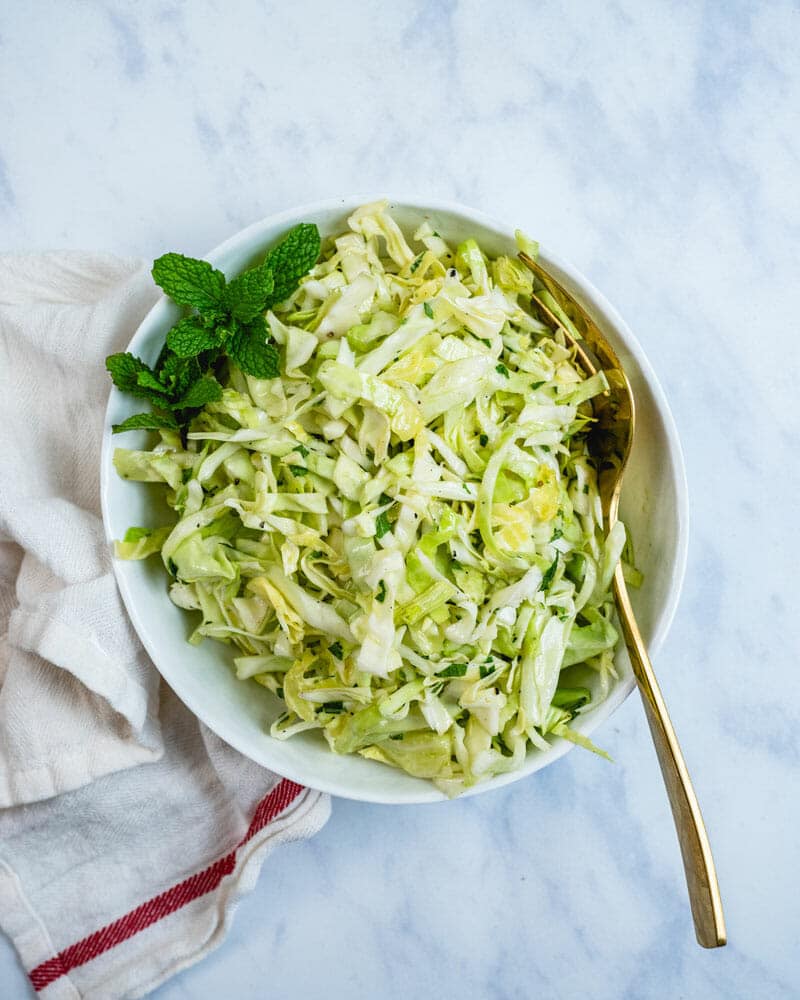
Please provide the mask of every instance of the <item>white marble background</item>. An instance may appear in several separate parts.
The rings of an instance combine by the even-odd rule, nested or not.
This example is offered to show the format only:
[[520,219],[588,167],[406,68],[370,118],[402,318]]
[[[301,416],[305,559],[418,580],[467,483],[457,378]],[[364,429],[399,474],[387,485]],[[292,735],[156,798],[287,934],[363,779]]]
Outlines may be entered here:
[[[799,995],[800,928],[796,591],[798,500],[798,240],[800,236],[800,10],[796,2],[600,3],[156,2],[33,0],[3,5],[0,15],[0,238],[5,249],[85,248],[152,257],[169,248],[200,254],[245,224],[277,209],[330,195],[379,190],[458,199],[523,227],[588,274],[627,317],[663,381],[685,445],[693,518],[688,576],[679,612],[657,665],[706,815],[726,904],[731,944],[721,952],[702,952],[694,943],[674,832],[640,706],[633,697],[600,734],[616,766],[578,752],[519,785],[443,807],[387,808],[339,801],[323,834],[272,859],[221,950],[155,993],[159,1000],[283,997],[327,1000],[387,998],[773,998]],[[0,996],[26,997],[29,990],[8,943],[0,941]]]

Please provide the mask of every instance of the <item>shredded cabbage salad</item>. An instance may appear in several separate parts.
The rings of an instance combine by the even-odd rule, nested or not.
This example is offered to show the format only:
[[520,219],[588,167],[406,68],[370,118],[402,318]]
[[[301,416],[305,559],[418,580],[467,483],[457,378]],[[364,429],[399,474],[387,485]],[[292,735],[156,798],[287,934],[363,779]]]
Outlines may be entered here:
[[[432,781],[448,795],[522,765],[529,748],[547,749],[551,733],[596,750],[569,722],[605,698],[616,675],[613,661],[618,635],[612,621],[611,577],[626,543],[622,523],[605,532],[596,473],[585,444],[594,397],[608,388],[604,373],[585,378],[567,344],[529,311],[533,276],[516,258],[488,259],[472,238],[454,247],[426,221],[408,240],[382,202],[355,210],[347,232],[324,242],[321,257],[290,298],[265,314],[270,333],[281,349],[282,376],[260,381],[229,365],[222,399],[205,405],[185,434],[163,428],[151,450],[115,450],[115,469],[126,479],[163,483],[176,521],[159,528],[132,528],[116,547],[118,558],[139,559],[159,552],[170,577],[170,599],[199,618],[190,643],[209,637],[236,646],[235,675],[263,685],[286,704],[269,731],[276,740],[319,729],[335,753],[355,753]],[[536,247],[518,233],[520,246],[535,254]]]

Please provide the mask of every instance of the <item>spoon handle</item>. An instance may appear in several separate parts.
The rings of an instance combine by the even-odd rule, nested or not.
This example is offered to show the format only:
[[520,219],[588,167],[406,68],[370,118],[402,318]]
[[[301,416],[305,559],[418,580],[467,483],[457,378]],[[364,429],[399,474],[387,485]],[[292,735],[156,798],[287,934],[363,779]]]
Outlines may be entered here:
[[613,579],[614,591],[621,625],[642,699],[669,800],[681,851],[697,940],[705,948],[725,946],[727,938],[721,898],[712,854],[701,812],[682,753],[645,646],[637,625],[621,569],[618,565]]

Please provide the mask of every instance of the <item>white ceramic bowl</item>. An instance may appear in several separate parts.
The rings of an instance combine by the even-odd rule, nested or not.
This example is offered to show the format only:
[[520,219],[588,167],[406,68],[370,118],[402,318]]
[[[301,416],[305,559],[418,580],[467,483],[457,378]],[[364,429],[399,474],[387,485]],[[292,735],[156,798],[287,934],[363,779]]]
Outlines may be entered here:
[[[228,743],[253,760],[297,782],[349,798],[384,803],[432,802],[445,798],[428,782],[357,756],[334,756],[318,733],[301,734],[283,742],[268,736],[269,723],[281,711],[277,699],[253,682],[237,682],[230,666],[231,648],[208,640],[198,648],[186,644],[192,616],[174,606],[167,596],[166,577],[158,559],[141,562],[115,561],[115,572],[128,613],[148,653],[166,681],[193,712]],[[685,570],[688,537],[687,496],[683,459],[673,419],[661,388],[639,344],[620,316],[584,276],[544,249],[540,261],[587,307],[616,349],[633,386],[637,405],[636,436],[620,508],[634,540],[637,564],[644,573],[645,584],[632,596],[640,627],[653,655],[658,652],[674,615]],[[107,539],[121,538],[128,526],[158,523],[159,487],[124,481],[116,475],[112,463],[114,447],[145,447],[146,434],[135,431],[112,439],[111,427],[141,406],[113,388],[106,415],[101,474],[102,503]],[[315,221],[324,237],[346,229],[346,218],[356,206],[376,199],[368,197],[326,201],[276,214],[238,233],[209,254],[207,259],[229,275],[237,274],[298,221]],[[490,255],[516,253],[512,229],[470,209],[443,202],[422,204],[399,200],[390,202],[395,219],[409,233],[426,217],[453,244],[473,235]],[[166,332],[178,316],[177,308],[164,298],[149,312],[128,347],[151,364],[155,361]],[[575,726],[588,736],[619,707],[635,685],[625,650],[618,654],[619,679],[607,700],[576,720]],[[548,752],[530,751],[523,769],[478,785],[465,794],[487,791],[531,774],[565,754],[574,744],[556,738]]]

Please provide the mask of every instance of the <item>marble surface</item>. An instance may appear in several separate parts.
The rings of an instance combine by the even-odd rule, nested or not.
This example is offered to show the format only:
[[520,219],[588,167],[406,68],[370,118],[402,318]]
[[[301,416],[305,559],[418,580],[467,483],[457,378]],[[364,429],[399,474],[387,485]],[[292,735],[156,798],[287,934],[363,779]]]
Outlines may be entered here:
[[[671,820],[640,705],[633,696],[598,735],[616,765],[577,752],[515,787],[443,806],[388,808],[338,801],[322,834],[271,859],[221,949],[156,992],[158,1000],[272,996],[358,1000],[379,997],[529,998],[790,997],[800,991],[797,628],[792,596],[800,487],[796,398],[800,173],[800,7],[791,3],[434,3],[70,2],[7,4],[0,15],[0,232],[4,249],[88,248],[150,258],[166,249],[203,252],[243,225],[282,207],[356,190],[455,198],[521,226],[587,273],[628,319],[663,381],[684,443],[691,494],[692,536],[684,598],[657,666],[707,819],[727,909],[730,945],[710,954],[695,946]],[[7,941],[0,941],[0,996],[25,998],[30,990]]]

